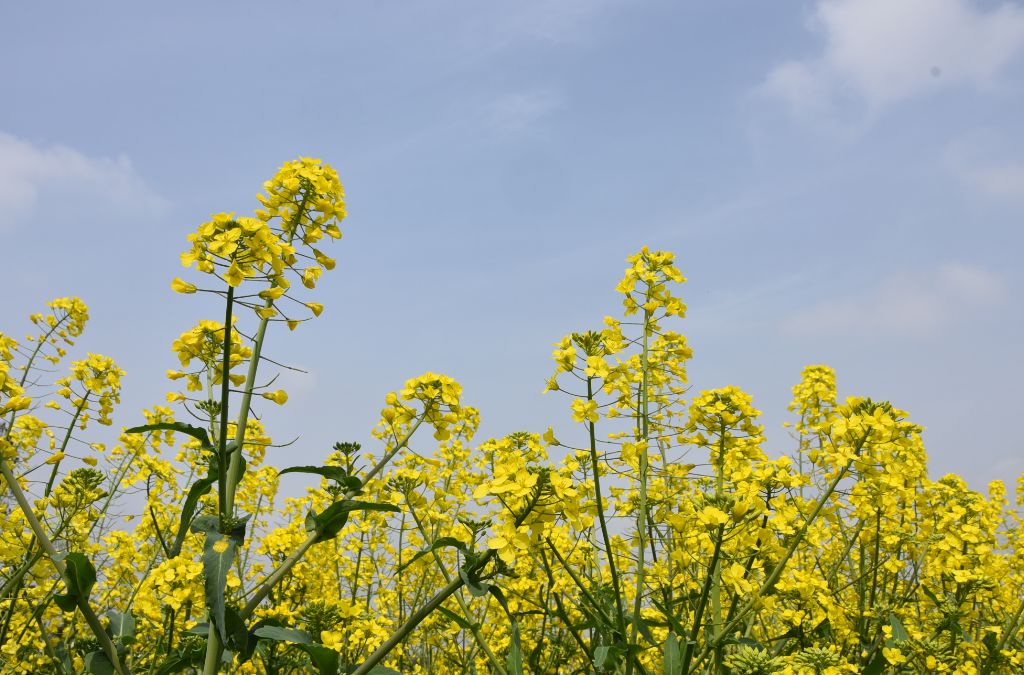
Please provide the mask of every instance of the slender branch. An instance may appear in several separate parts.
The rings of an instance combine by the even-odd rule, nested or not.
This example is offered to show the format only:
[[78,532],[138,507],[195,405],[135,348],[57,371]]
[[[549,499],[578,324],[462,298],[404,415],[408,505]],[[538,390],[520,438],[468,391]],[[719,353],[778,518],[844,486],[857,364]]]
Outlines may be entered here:
[[[260,603],[291,569],[317,541],[319,533],[314,531],[262,582],[240,613],[240,617],[244,620],[253,613]],[[390,452],[385,455],[366,475],[361,481],[363,485],[373,476],[380,471],[395,454],[407,445],[412,436],[425,418],[425,412],[417,418],[409,430]],[[344,499],[349,499],[357,494],[357,490],[351,490],[345,493]]]
[[[63,561],[33,510],[5,458],[0,457],[0,470],[12,494],[16,500],[40,545],[45,551],[51,562],[63,580],[67,583],[67,571]],[[119,675],[127,675],[127,671],[121,663],[116,650],[109,636],[86,598],[82,597],[77,600],[78,607],[105,654]]]
[[714,571],[717,567],[723,541],[724,525],[719,525],[716,530],[714,548],[712,557],[694,616],[693,624],[691,628],[690,637],[685,649],[685,656],[683,660],[681,672],[685,674],[689,673],[689,666],[693,656],[711,589],[714,578]]
[[[614,556],[605,513],[600,481],[599,459],[597,454],[596,443],[595,422],[588,423],[590,457],[593,471],[596,507],[603,541],[605,546],[617,609],[616,624],[620,637],[625,637],[624,612],[618,574],[614,560]],[[593,390],[592,377],[587,377],[587,401],[593,401]]]

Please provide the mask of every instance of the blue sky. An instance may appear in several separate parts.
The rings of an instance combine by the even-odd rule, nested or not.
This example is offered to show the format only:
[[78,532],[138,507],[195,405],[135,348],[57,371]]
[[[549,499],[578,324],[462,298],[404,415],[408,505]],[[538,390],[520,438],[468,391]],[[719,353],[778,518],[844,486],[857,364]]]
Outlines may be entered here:
[[21,335],[28,315],[54,296],[80,294],[93,311],[81,348],[113,355],[129,373],[118,423],[137,424],[139,408],[163,401],[172,339],[199,319],[220,317],[215,303],[169,291],[188,232],[215,211],[252,212],[257,190],[283,161],[302,155],[321,157],[339,169],[351,211],[334,251],[340,264],[316,289],[325,314],[297,331],[271,334],[269,355],[311,372],[282,378],[292,400],[265,418],[275,439],[302,438],[273,462],[315,463],[335,440],[366,440],[385,393],[425,370],[444,371],[464,383],[466,401],[482,410],[484,435],[568,426],[568,400],[539,394],[551,370],[550,345],[565,333],[592,328],[620,308],[613,290],[628,255],[644,244],[677,252],[690,314],[681,327],[696,352],[689,371],[696,390],[733,384],[748,390],[762,409],[773,453],[792,447],[780,425],[803,365],[824,362],[837,369],[840,393],[891,400],[924,426],[934,475],[957,470],[978,489],[995,477],[1011,481],[1024,469],[1024,448],[1014,425],[1021,406],[1024,276],[1017,261],[1024,239],[1024,3],[971,0],[838,0],[772,3],[581,0],[512,3],[436,0],[429,2],[166,3],[6,3],[0,10],[0,237],[4,272],[3,331]]

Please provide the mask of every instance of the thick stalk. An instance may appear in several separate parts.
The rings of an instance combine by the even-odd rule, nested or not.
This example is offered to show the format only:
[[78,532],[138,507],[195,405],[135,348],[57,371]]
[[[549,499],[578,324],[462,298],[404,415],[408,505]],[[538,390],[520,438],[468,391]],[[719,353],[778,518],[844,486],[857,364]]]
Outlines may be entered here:
[[[231,467],[225,472],[224,468],[229,465],[227,446],[227,421],[229,409],[231,340],[233,309],[234,287],[229,285],[226,297],[226,304],[224,324],[224,337],[222,347],[222,362],[220,404],[220,424],[217,439],[217,453],[220,472],[218,483],[218,514],[221,531],[226,531],[226,525],[233,515],[234,487],[238,480],[233,480],[235,472]],[[211,619],[209,627],[206,656],[203,671],[204,675],[212,675],[219,670],[222,648],[217,630]],[[241,459],[241,444],[231,456],[230,466],[234,467],[235,460]],[[250,363],[250,372],[253,372],[258,357],[255,352]],[[247,411],[249,403],[245,403],[243,408]]]
[[[40,545],[46,553],[57,572],[66,583],[67,577],[66,567],[33,510],[5,458],[0,458],[0,471]],[[79,598],[77,605],[90,629],[117,673],[127,675],[127,671],[122,665],[112,641],[86,598]]]
[[[719,636],[718,630],[722,625],[721,582],[721,561],[718,557],[710,570],[711,586],[711,606],[712,618],[705,632],[710,636],[711,641],[717,641]],[[721,503],[725,492],[725,457],[726,445],[725,441],[727,432],[726,424],[723,418],[719,415],[720,434],[716,464],[716,481],[715,494],[717,503]],[[717,662],[721,655],[720,650],[716,650],[716,666],[720,668],[721,664]]]
[[[649,338],[651,311],[645,310],[641,364],[642,369],[640,422],[641,438],[639,457],[639,500],[637,520],[637,554],[636,583],[633,612],[633,619],[629,644],[634,645],[638,643],[639,626],[641,616],[645,576],[645,555],[647,543],[647,489],[648,471],[649,407]],[[626,675],[632,675],[633,663],[630,659],[626,667]],[[648,288],[648,300],[651,294]]]
[[[261,319],[255,337],[252,352],[244,385],[236,423],[236,432],[233,449],[230,453],[228,464],[227,479],[225,490],[225,503],[228,514],[233,514],[235,497],[238,485],[242,478],[242,450],[244,443],[252,396],[261,353],[269,320]],[[266,305],[268,309],[273,303],[268,300]]]
[[[242,477],[242,449],[244,444],[250,406],[261,353],[269,320],[269,318],[261,318],[255,337],[252,353],[242,393],[242,397],[236,422],[236,436],[233,450],[228,464],[226,494],[227,514],[233,515],[236,488]],[[306,211],[306,206],[311,196],[308,188],[303,191],[302,198],[297,207],[294,217],[285,229],[286,243],[290,244]],[[270,309],[273,305],[273,299],[267,299],[263,308]],[[223,375],[227,379],[227,371]]]
[[[230,366],[234,287],[229,286],[227,291],[222,352],[222,362],[220,404],[220,424],[217,438],[219,465],[221,473],[218,483],[219,489],[219,514],[221,531],[226,531],[226,521],[230,519],[233,514],[233,502],[234,492],[232,488],[230,499],[228,495],[228,485],[230,481],[230,470],[225,476],[224,467],[228,465],[227,448],[227,436],[230,389]],[[241,457],[240,450],[232,455]],[[255,363],[257,359],[254,353],[254,358],[251,363]]]

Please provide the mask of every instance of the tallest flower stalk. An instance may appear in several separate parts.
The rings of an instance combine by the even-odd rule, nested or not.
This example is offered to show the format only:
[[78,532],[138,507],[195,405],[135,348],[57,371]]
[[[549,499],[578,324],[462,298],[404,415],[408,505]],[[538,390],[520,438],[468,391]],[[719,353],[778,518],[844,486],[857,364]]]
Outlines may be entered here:
[[[236,516],[235,495],[245,469],[243,454],[258,369],[269,323],[282,320],[293,330],[301,321],[320,314],[323,305],[301,301],[291,293],[293,279],[312,290],[324,271],[335,268],[335,261],[315,246],[325,238],[338,239],[342,236],[338,225],[346,214],[343,188],[335,170],[315,159],[303,158],[285,164],[264,186],[265,194],[256,195],[262,206],[253,217],[236,218],[233,213],[218,213],[189,236],[192,247],[181,255],[182,264],[215,276],[227,284],[220,364],[207,362],[210,371],[220,370],[219,402],[208,406],[210,432],[215,440],[218,496],[218,531],[223,537],[241,527],[244,533],[244,520]],[[259,317],[245,375],[231,375],[232,331],[235,306],[250,308]],[[211,623],[204,673],[216,672],[221,657],[223,628]],[[241,384],[241,397],[234,425],[234,438],[229,443],[230,382]],[[194,285],[176,278],[171,287],[180,292],[192,293],[199,289]],[[264,397],[282,404],[287,396],[281,392],[263,392]]]

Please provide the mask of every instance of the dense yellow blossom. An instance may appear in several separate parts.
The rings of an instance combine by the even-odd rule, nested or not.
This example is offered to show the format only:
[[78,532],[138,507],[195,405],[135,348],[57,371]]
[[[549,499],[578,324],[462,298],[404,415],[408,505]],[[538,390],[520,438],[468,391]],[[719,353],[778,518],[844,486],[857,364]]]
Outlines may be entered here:
[[[676,290],[684,280],[672,253],[644,248],[634,255],[616,289],[625,311],[556,342],[547,390],[571,397],[559,410],[576,424],[476,440],[481,416],[452,377],[429,371],[387,394],[368,446],[345,440],[299,466],[272,436],[275,407],[288,401],[262,352],[275,321],[297,326],[294,309],[319,317],[324,306],[292,297],[293,281],[311,289],[336,262],[315,245],[339,236],[345,196],[335,171],[315,158],[287,162],[266,185],[254,218],[219,213],[193,233],[182,263],[221,278],[230,335],[225,371],[225,323],[202,320],[172,342],[180,368],[166,373],[185,390],[165,395],[179,407],[151,406],[112,442],[86,422],[112,423],[124,372],[108,357],[86,352],[62,378],[51,374],[82,333],[89,311],[77,298],[59,298],[31,319],[37,332],[20,342],[0,332],[0,525],[0,673],[83,672],[115,660],[122,672],[283,673],[384,668],[403,673],[783,674],[1024,672],[1024,479],[974,492],[958,475],[929,478],[921,427],[890,402],[857,396],[840,399],[833,370],[809,365],[793,390],[792,455],[769,449],[753,397],[735,385],[691,391],[686,368],[693,351],[675,325],[687,310]],[[281,497],[280,486],[302,475],[303,496]],[[171,288],[185,295],[209,290],[176,278]]]

